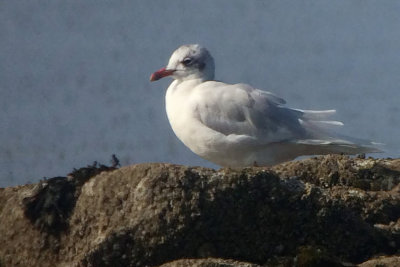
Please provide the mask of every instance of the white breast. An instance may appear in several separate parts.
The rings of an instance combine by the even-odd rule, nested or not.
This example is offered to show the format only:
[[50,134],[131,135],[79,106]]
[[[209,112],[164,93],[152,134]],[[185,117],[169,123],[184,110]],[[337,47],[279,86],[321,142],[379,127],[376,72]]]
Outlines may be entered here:
[[196,111],[197,103],[198,98],[192,94],[196,91],[196,87],[203,81],[199,80],[192,80],[180,82],[175,80],[167,89],[166,98],[166,111],[171,126],[174,132],[181,141],[195,153],[203,157],[208,158],[207,155],[213,152],[210,150],[215,150],[216,143],[223,139],[224,135],[213,130],[205,126],[200,120],[199,115]]

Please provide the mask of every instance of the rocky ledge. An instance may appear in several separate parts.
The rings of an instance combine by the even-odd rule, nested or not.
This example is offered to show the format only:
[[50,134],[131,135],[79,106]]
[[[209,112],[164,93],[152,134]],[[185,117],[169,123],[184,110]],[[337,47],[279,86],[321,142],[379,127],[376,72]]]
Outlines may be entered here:
[[35,184],[0,189],[0,266],[161,266],[165,267],[182,266],[319,266],[400,266],[400,236],[400,159],[351,158],[346,156],[329,155],[281,164],[270,168],[222,169],[218,170],[156,163],[134,165],[120,168],[101,166],[90,166],[75,171],[68,176],[48,179]]

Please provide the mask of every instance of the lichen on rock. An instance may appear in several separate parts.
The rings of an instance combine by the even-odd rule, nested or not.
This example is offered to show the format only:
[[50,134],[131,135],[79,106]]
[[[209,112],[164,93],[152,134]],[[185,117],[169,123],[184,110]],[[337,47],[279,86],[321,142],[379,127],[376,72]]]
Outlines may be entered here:
[[[138,266],[317,266],[325,265],[338,266],[361,263],[380,255],[393,255],[400,252],[400,160],[351,158],[346,156],[329,155],[286,163],[268,168],[221,169],[217,170],[168,164],[138,164],[94,175],[80,181],[74,192],[74,204],[67,215],[58,220],[66,224],[58,233],[56,242],[48,237],[55,235],[46,227],[53,225],[48,219],[33,219],[36,213],[26,216],[26,195],[41,199],[41,195],[53,192],[35,189],[35,184],[0,190],[0,202],[4,200],[0,215],[0,240],[8,245],[0,248],[0,257],[6,266]],[[59,204],[69,195],[61,195],[62,190],[55,190],[56,194],[38,206],[45,209],[54,201]],[[64,188],[61,179],[54,179],[54,186]]]

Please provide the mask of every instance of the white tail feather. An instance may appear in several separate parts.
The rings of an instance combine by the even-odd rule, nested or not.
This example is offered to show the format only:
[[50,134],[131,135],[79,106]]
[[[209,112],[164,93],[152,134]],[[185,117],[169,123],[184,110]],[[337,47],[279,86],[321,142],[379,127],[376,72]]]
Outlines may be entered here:
[[306,120],[325,120],[336,113],[336,110],[310,110],[294,109],[303,113],[302,118]]

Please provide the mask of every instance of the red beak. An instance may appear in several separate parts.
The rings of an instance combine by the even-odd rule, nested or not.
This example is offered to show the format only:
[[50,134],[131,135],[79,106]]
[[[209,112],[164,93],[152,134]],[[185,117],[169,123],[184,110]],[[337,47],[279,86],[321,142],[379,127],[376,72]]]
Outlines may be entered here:
[[165,68],[161,68],[161,69],[153,73],[150,77],[150,81],[155,81],[160,79],[164,77],[172,75],[174,71],[172,70],[166,70]]

